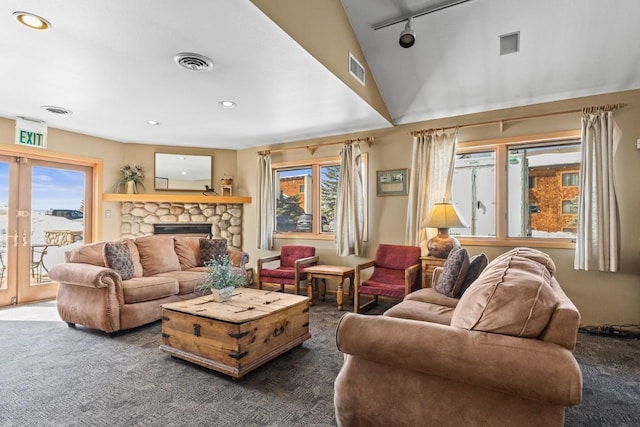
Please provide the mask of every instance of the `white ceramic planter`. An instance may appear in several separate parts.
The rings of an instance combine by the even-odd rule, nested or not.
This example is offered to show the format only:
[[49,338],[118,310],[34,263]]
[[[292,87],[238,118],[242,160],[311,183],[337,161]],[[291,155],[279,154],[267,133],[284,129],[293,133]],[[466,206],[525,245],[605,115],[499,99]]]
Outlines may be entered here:
[[222,302],[230,300],[232,298],[234,287],[224,287],[226,288],[218,289],[212,289],[213,300],[217,302]]

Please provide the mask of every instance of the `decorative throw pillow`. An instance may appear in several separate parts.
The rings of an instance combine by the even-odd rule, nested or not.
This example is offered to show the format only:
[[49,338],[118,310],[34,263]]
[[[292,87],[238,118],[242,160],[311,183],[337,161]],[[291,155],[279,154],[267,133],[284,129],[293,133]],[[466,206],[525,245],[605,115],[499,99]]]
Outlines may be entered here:
[[227,255],[227,239],[212,239],[200,238],[200,257],[201,265],[208,261],[215,258],[215,259],[220,260],[220,258]]
[[468,270],[463,282],[455,297],[460,298],[469,287],[479,276],[488,264],[488,259],[486,255],[482,253],[471,258]]
[[122,280],[128,280],[134,277],[134,266],[129,247],[126,243],[118,242],[107,242],[104,246],[104,256],[105,264],[110,268],[116,271],[121,276]]
[[467,273],[469,266],[469,256],[468,252],[465,248],[457,247],[452,250],[446,260],[441,274],[436,284],[435,289],[438,292],[449,297],[454,297],[459,290]]

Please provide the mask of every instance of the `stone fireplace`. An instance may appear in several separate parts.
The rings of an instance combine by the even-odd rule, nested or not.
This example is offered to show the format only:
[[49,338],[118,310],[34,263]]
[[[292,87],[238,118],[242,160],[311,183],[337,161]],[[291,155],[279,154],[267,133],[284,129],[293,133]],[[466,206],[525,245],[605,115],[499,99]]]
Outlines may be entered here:
[[132,238],[154,234],[154,224],[165,224],[176,229],[189,224],[211,224],[210,230],[212,238],[226,238],[230,248],[242,250],[242,222],[243,204],[189,203],[159,202],[132,202],[124,201],[121,206],[121,238]]

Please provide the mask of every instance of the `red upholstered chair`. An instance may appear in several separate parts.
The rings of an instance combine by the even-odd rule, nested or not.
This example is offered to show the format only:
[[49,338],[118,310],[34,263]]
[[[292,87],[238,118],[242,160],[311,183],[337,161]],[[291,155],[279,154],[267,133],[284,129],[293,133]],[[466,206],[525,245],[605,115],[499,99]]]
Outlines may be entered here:
[[[283,293],[286,286],[293,286],[295,290],[296,295],[300,293],[300,282],[306,280],[306,274],[304,274],[304,266],[315,265],[318,261],[319,257],[315,255],[315,247],[310,246],[290,245],[285,245],[281,247],[281,254],[262,258],[257,260],[257,283],[258,289],[262,289],[263,283],[279,284]],[[275,268],[264,268],[263,264],[280,260],[280,265]]]
[[[355,269],[354,312],[358,313],[369,309],[377,304],[379,296],[402,299],[411,292],[418,289],[420,285],[420,259],[421,251],[419,247],[415,246],[379,244],[374,260],[356,265]],[[360,295],[372,295],[373,299],[360,307]],[[372,268],[374,269],[369,279],[362,281],[362,271]]]

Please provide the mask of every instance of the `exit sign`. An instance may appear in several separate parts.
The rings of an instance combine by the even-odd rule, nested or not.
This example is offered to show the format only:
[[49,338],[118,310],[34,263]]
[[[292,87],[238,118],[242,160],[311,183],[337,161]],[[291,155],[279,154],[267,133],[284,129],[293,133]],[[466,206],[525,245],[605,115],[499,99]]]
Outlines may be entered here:
[[23,119],[16,119],[16,125],[15,144],[41,148],[46,148],[47,136],[47,127],[44,123]]

